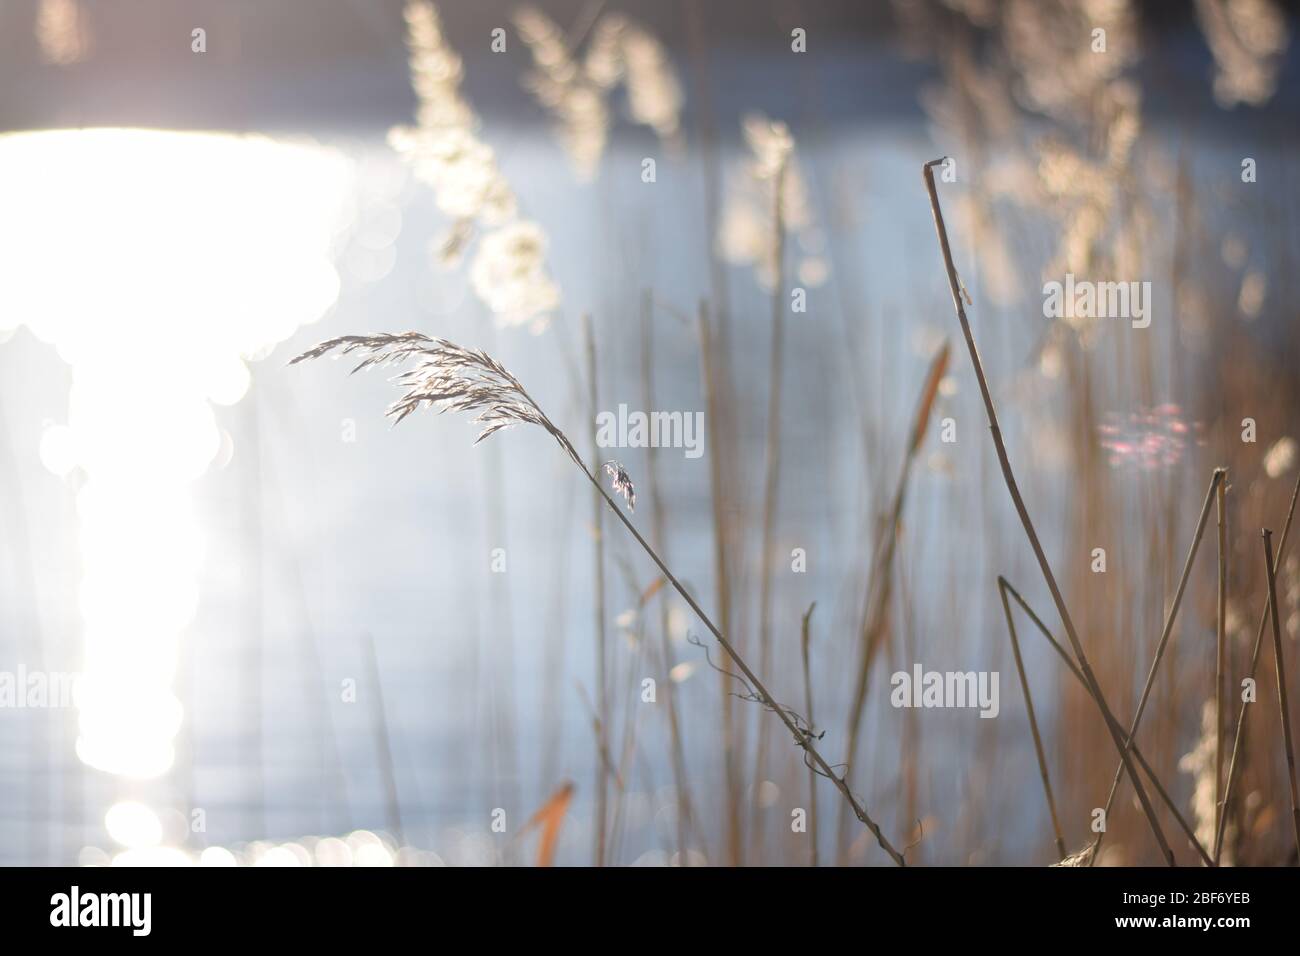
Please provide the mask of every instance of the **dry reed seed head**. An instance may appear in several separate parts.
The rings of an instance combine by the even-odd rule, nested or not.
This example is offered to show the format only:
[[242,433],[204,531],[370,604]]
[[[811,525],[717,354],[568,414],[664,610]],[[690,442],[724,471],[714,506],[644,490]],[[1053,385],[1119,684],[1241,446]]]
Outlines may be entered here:
[[1023,282],[1005,233],[984,196],[969,194],[962,194],[955,197],[955,219],[962,224],[969,239],[966,245],[975,250],[983,292],[994,304],[1005,307],[1019,303],[1023,297]]
[[435,246],[434,259],[444,265],[457,264],[481,227],[487,229],[471,267],[471,283],[477,296],[487,305],[501,325],[527,325],[536,333],[545,328],[559,303],[559,290],[544,268],[545,237],[536,223],[518,221],[518,203],[513,190],[499,169],[494,152],[477,134],[478,118],[459,92],[464,70],[460,58],[446,43],[435,7],[427,0],[407,0],[405,8],[410,76],[418,102],[416,127],[402,126],[389,130],[388,143],[409,165],[415,178],[433,189],[438,210],[454,220],[448,235]]
[[952,45],[932,53],[940,61],[945,81],[924,86],[920,94],[921,105],[939,132],[935,139],[945,135],[942,131],[962,128],[973,114],[978,116],[981,129],[994,139],[1009,139],[1015,131],[1018,121],[1017,107],[1006,82],[1002,65],[978,62],[974,46]]
[[781,181],[781,226],[794,241],[788,252],[798,253],[794,271],[802,285],[816,287],[825,282],[830,272],[824,253],[825,239],[813,215],[807,185],[798,161],[795,142],[787,126],[755,113],[744,117],[742,127],[751,155],[739,173],[729,178],[726,201],[718,225],[717,245],[722,258],[737,266],[752,266],[760,286],[767,291],[775,288],[777,277],[774,212],[777,172],[784,171]]
[[351,371],[355,372],[377,364],[381,364],[407,357],[423,350],[434,340],[420,333],[413,331],[399,334],[379,333],[367,336],[357,335],[345,335],[324,341],[291,359],[288,364],[293,365],[306,360],[315,359],[338,349],[338,355],[346,355],[356,351],[364,351],[371,354]]
[[546,236],[540,226],[530,221],[519,221],[497,229],[483,237],[470,269],[470,279],[477,295],[486,302],[502,323],[512,326],[528,324],[535,333],[544,329],[547,320],[539,318],[548,314],[558,307],[560,300],[559,288],[550,278],[545,269]]
[[451,127],[446,129],[396,128],[389,133],[390,145],[411,163],[416,178],[433,188],[438,209],[447,216],[459,219],[478,219],[486,225],[499,225],[513,218],[517,210],[514,194],[497,168],[493,150],[467,129]]
[[[1102,121],[1100,153],[1086,153],[1061,136],[1046,137],[1039,145],[1038,182],[1039,190],[1038,205],[1062,223],[1056,254],[1044,270],[1044,276],[1101,271],[1129,273],[1136,267],[1136,256],[1125,230],[1110,226],[1121,218],[1115,214],[1125,200],[1122,186],[1141,124],[1139,98],[1134,84],[1116,79],[1097,96],[1102,106],[1093,105],[1093,115],[1110,116]],[[1079,331],[1090,331],[1095,321],[1071,321]]]
[[1197,17],[1215,62],[1214,95],[1220,106],[1230,108],[1240,103],[1255,106],[1265,103],[1276,92],[1280,61],[1290,41],[1283,10],[1272,0],[1196,0]]
[[652,129],[661,140],[672,143],[680,134],[680,116],[683,105],[683,93],[674,69],[663,46],[652,34],[640,27],[629,23],[623,33],[622,52],[624,60],[629,109],[633,120]]
[[611,460],[603,464],[604,471],[610,476],[613,489],[616,494],[621,494],[627,502],[629,510],[634,512],[636,497],[635,489],[629,474],[619,462]]
[[650,127],[663,142],[674,146],[679,138],[683,93],[667,51],[652,34],[618,13],[601,16],[593,27],[585,56],[579,59],[561,29],[536,7],[523,6],[514,13],[515,27],[532,55],[533,69],[525,75],[524,85],[556,121],[558,135],[581,180],[591,180],[606,149],[612,114],[608,100],[620,82],[625,85],[630,116],[634,122]]
[[1094,851],[1093,845],[1089,845],[1081,850],[1073,854],[1067,856],[1055,863],[1051,864],[1052,867],[1084,867],[1088,866],[1093,855]]
[[474,221],[469,218],[461,218],[444,231],[434,243],[435,259],[443,268],[455,268],[461,263],[466,249],[473,240],[475,233]]
[[[948,5],[976,24],[989,40],[984,49],[973,44],[941,44],[933,37],[950,35],[929,17],[910,17],[913,39],[941,59],[944,85],[927,96],[930,115],[949,133],[977,129],[996,140],[1012,137],[1024,111],[1047,117],[1058,132],[1040,143],[1037,175],[1022,161],[1010,156],[995,160],[980,176],[989,185],[989,194],[1044,213],[1060,229],[1056,253],[1043,272],[1046,279],[1068,272],[1132,274],[1141,264],[1140,216],[1118,215],[1130,197],[1121,194],[1141,126],[1141,89],[1125,75],[1138,58],[1138,12],[1131,0],[1012,0],[992,7],[955,2]],[[989,281],[991,298],[1000,305],[1014,305],[1018,292],[988,215],[967,210],[982,273]],[[1070,321],[1086,346],[1101,329],[1093,320]]]
[[459,95],[459,86],[463,76],[462,60],[445,42],[436,10],[427,0],[408,0],[404,9],[407,31],[408,62],[412,85],[419,101],[417,119],[421,128],[446,127],[469,127],[475,122],[472,111]]
[[[453,411],[478,412],[472,421],[482,427],[475,444],[500,430],[518,424],[538,425],[552,435],[574,462],[583,468],[580,458],[570,442],[533,401],[517,378],[487,353],[465,348],[442,338],[431,338],[415,331],[400,334],[380,333],[366,336],[350,335],[327,340],[290,360],[291,365],[336,351],[341,356],[357,351],[367,353],[351,372],[418,359],[420,363],[396,376],[392,381],[407,391],[385,411],[397,423],[422,407],[434,407],[440,412]],[[622,473],[630,490],[632,482]]]
[[753,174],[760,179],[774,178],[792,160],[794,149],[794,140],[786,124],[779,121],[772,121],[761,115],[750,113],[742,119],[742,128],[745,139],[754,156]]
[[590,80],[603,89],[610,89],[623,79],[625,68],[621,47],[622,36],[627,24],[627,18],[620,14],[612,13],[601,17],[592,30],[592,35],[584,60],[584,71]]
[[524,86],[555,119],[559,136],[581,180],[588,181],[593,177],[605,150],[610,120],[604,90],[570,54],[567,40],[559,27],[536,7],[524,6],[515,12],[514,21],[521,38],[531,52],[534,68],[524,76]]
[[1054,118],[1067,120],[1098,91],[1135,61],[1139,51],[1137,11],[1129,0],[1013,0],[1002,7],[1001,36],[1011,66],[1018,81],[1014,92],[1025,107]]

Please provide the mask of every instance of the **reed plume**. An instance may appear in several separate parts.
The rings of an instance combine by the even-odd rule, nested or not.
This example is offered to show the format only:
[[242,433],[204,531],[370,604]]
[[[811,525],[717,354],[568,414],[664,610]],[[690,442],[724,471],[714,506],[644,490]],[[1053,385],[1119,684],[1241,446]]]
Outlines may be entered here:
[[437,9],[429,0],[406,0],[404,10],[410,79],[417,101],[416,124],[391,128],[387,140],[420,181],[431,187],[439,211],[453,220],[436,258],[446,267],[457,263],[478,234],[482,236],[470,266],[469,277],[475,292],[502,325],[526,325],[536,332],[544,329],[560,301],[560,290],[545,267],[546,235],[536,222],[519,218],[518,199],[500,168],[493,150],[478,133],[479,118],[460,91],[464,71],[462,60],[447,41]]
[[[670,570],[583,461],[566,435],[554,424],[514,375],[484,351],[468,349],[447,340],[410,332],[400,334],[382,333],[366,336],[348,335],[327,340],[291,359],[289,365],[330,354],[366,353],[352,372],[414,360],[419,363],[392,380],[406,392],[389,406],[386,413],[396,424],[421,407],[444,411],[477,412],[472,423],[483,426],[474,444],[503,429],[524,423],[539,426],[552,436],[711,634],[738,669],[753,698],[778,716],[804,753],[808,766],[833,782],[852,811],[897,865],[905,866],[904,856],[889,841],[844,780],[822,756],[813,742],[818,738],[803,719],[778,702],[677,577]],[[635,490],[624,471],[619,478],[630,500]]]
[[[524,86],[553,119],[560,139],[581,182],[592,181],[607,147],[612,120],[611,97],[621,83],[626,89],[628,111],[632,121],[650,127],[667,147],[680,147],[680,117],[684,98],[671,60],[664,46],[647,30],[620,13],[597,14],[595,19],[588,17],[571,38],[539,8],[526,4],[513,13],[515,27],[532,57],[532,68],[523,79]],[[577,51],[588,32],[591,37],[582,56]]]

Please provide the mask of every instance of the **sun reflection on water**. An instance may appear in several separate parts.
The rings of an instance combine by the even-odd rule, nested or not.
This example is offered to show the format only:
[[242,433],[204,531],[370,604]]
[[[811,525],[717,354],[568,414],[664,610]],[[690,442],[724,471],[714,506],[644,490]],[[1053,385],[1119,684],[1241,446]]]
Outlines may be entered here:
[[[340,286],[333,265],[334,240],[342,224],[353,175],[351,163],[330,149],[281,143],[262,137],[130,129],[88,129],[0,135],[0,271],[0,335],[22,323],[55,348],[72,369],[67,422],[46,429],[39,454],[49,470],[74,480],[82,566],[80,594],[85,653],[77,699],[80,719],[77,753],[88,766],[132,778],[158,777],[171,767],[183,710],[171,687],[180,639],[195,614],[205,538],[194,514],[189,489],[223,447],[212,405],[238,403],[250,385],[246,361],[262,357],[304,323],[315,321],[334,303]],[[148,823],[140,804],[117,804],[105,821],[110,832]],[[164,849],[129,840],[127,852],[155,856]]]

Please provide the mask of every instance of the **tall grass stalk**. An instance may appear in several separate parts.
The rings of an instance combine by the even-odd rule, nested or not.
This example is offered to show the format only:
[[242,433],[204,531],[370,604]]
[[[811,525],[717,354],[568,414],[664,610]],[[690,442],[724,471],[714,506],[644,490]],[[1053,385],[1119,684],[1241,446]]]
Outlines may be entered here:
[[1224,480],[1219,483],[1216,498],[1218,547],[1217,578],[1215,678],[1214,699],[1215,770],[1214,785],[1214,825],[1217,832],[1221,809],[1224,748],[1224,714],[1226,631],[1227,557],[1226,534],[1226,493],[1227,483],[1225,470]]
[[1011,468],[989,388],[963,303],[963,289],[958,278],[938,198],[933,169],[945,160],[941,158],[924,164],[923,173],[956,314],[964,335],[989,422],[992,437],[1006,485],[1054,602],[1081,671],[1103,718],[1122,763],[1128,772],[1163,856],[1172,867],[1174,859],[1149,798],[1133,768],[1123,731],[1109,708],[1077,635],[1073,622],[1023,500]]
[[[369,354],[352,371],[418,359],[419,364],[396,377],[395,382],[407,391],[388,407],[388,415],[398,422],[419,409],[477,412],[474,422],[482,427],[476,443],[505,428],[521,424],[538,426],[551,435],[599,496],[713,636],[753,692],[753,697],[780,719],[813,768],[832,782],[854,813],[895,863],[904,867],[904,856],[893,846],[846,783],[817,750],[812,729],[773,696],[724,634],[631,522],[578,453],[570,440],[548,417],[519,380],[488,354],[413,332],[398,335],[344,336],[325,341],[292,359],[290,364],[315,359],[336,350],[345,355],[358,350]],[[634,487],[621,467],[604,466],[613,476],[613,486],[631,505],[635,498]]]
[[724,375],[729,375],[727,361],[727,346],[730,340],[729,319],[730,312],[726,270],[715,239],[721,214],[722,176],[722,162],[714,107],[707,35],[701,6],[691,0],[681,0],[687,29],[688,54],[693,75],[696,135],[700,145],[702,191],[704,203],[704,252],[708,263],[711,295],[718,328],[718,338],[723,346],[722,369]]
[[[723,164],[716,117],[706,18],[700,4],[685,0],[681,4],[687,32],[687,51],[692,75],[695,128],[699,146],[703,207],[704,255],[708,265],[714,331],[711,335],[705,304],[700,303],[700,340],[708,425],[707,433],[714,540],[714,569],[719,619],[724,633],[732,634],[731,569],[725,553],[732,540],[733,527],[727,516],[724,501],[735,503],[741,492],[738,480],[735,450],[737,435],[731,355],[730,300],[727,273],[716,239],[722,214]],[[732,865],[740,863],[742,839],[742,782],[738,763],[740,746],[732,696],[725,676],[720,675],[721,687],[723,774],[725,851]]]
[[[593,495],[591,520],[592,524],[595,600],[593,604],[596,675],[595,706],[597,711],[599,732],[604,738],[609,727],[606,631],[606,595],[604,557],[603,512],[600,498]],[[582,324],[587,364],[588,396],[592,451],[591,473],[598,473],[600,469],[599,452],[596,436],[596,420],[599,412],[598,369],[593,324],[590,314],[584,314]],[[608,790],[608,770],[606,761],[599,758],[602,753],[608,754],[608,741],[603,738],[597,742],[595,833],[595,866],[605,866]]]
[[[914,462],[921,447],[950,356],[950,346],[946,339],[931,361],[915,410],[908,444],[903,459],[887,518],[878,525],[867,586],[867,597],[859,633],[861,650],[854,695],[847,720],[846,733],[847,743],[846,760],[851,770],[856,760],[872,665],[887,632],[892,595],[893,569],[906,495]],[[849,851],[847,811],[842,809],[839,817],[837,839],[839,847],[838,865],[846,865]]]
[[766,709],[774,712],[794,737],[796,744],[803,749],[818,772],[829,778],[841,793],[855,815],[871,832],[879,844],[897,865],[905,865],[904,858],[890,843],[865,809],[849,789],[844,779],[835,772],[813,745],[811,732],[801,728],[788,710],[774,698],[729,641],[706,614],[687,590],[671,572],[593,475],[588,472],[587,477],[622,523],[686,602],[740,671]]
[[999,592],[1005,615],[1019,681],[1022,689],[1041,779],[1051,819],[1059,859],[1065,859],[1068,854],[1052,789],[1044,750],[1033,704],[1031,692],[1024,668],[1019,644],[1007,595],[1008,584],[1000,575],[998,579]]
[[[638,751],[638,719],[641,708],[626,704],[623,715],[622,736],[617,769],[617,777],[620,782],[614,797],[609,828],[609,859],[618,860],[621,849],[625,818],[625,801],[632,778],[632,763]],[[644,619],[645,602],[641,601],[637,608],[635,631],[633,635],[635,653],[628,655],[623,683],[619,684],[618,697],[626,702],[636,700],[639,687],[640,675],[644,673],[644,660],[647,655],[646,630]]]
[[387,719],[381,680],[373,636],[367,632],[363,636],[362,642],[367,662],[367,671],[372,687],[370,698],[372,703],[371,712],[375,751],[383,785],[387,824],[396,839],[401,843],[403,839],[403,825],[393,757],[391,747],[391,736]]
[[[1244,736],[1247,716],[1251,708],[1243,702],[1239,712],[1223,795],[1223,804],[1216,831],[1213,855],[1216,864],[1220,861],[1227,820],[1230,814],[1232,794],[1239,767],[1239,757]],[[1274,562],[1271,569],[1275,574],[1278,561],[1284,558],[1297,502],[1300,497],[1300,473],[1298,473],[1280,538]],[[1265,609],[1262,613],[1253,647],[1248,677],[1253,681],[1256,677],[1264,633],[1273,604],[1271,592],[1267,597]]]
[[[505,575],[493,574],[488,577],[492,606],[489,627],[497,663],[488,676],[492,758],[497,779],[505,778],[505,784],[499,786],[497,799],[507,806],[517,805],[520,800],[520,775],[515,704],[517,692],[513,670],[516,657],[514,649],[515,635],[512,594]],[[484,498],[485,526],[494,546],[509,549],[509,536],[506,478],[507,474],[500,448],[491,446],[481,464],[487,492]],[[489,322],[487,334],[490,348],[495,349],[495,327]],[[514,847],[507,846],[507,858],[513,860]]]
[[[712,425],[706,430],[710,475],[710,499],[713,524],[714,574],[721,626],[724,633],[731,633],[730,565],[727,547],[729,526],[724,505],[729,487],[724,470],[718,423],[724,413],[719,378],[727,382],[715,357],[714,340],[706,304],[701,301],[698,316],[698,330],[701,352],[701,369],[707,419]],[[734,703],[728,676],[720,675],[722,698],[723,791],[728,797],[726,813],[727,848],[733,863],[738,860],[740,835],[739,775],[736,760]]]
[[[1214,862],[1197,837],[1195,832],[1161,782],[1136,742],[1132,742],[1130,749],[1131,754],[1146,775],[1158,795],[1206,866],[1213,866]],[[1068,652],[1055,638],[1045,624],[1014,586],[999,575],[998,584],[1004,594],[1009,594],[1023,610],[1072,674],[1091,698],[1092,692],[1083,674]],[[1086,865],[1095,855],[1095,845],[1091,844],[1084,850],[1069,857],[1075,866]]]
[[[661,665],[666,716],[668,721],[671,765],[677,800],[677,808],[675,824],[679,864],[689,866],[687,833],[692,817],[692,811],[685,755],[672,676],[675,659],[671,640],[668,602],[661,599],[659,618]],[[642,296],[642,383],[644,408],[650,410],[657,407],[654,396],[654,305],[652,292],[647,288]],[[665,527],[666,517],[655,454],[651,451],[646,457],[649,496],[651,503],[651,542],[659,553],[667,556]]]
[[[1133,718],[1127,736],[1131,748],[1155,682],[1160,664],[1164,656],[1208,519],[1211,507],[1222,488],[1226,475],[1226,470],[1219,468],[1213,472],[1196,528],[1172,602]],[[1122,762],[1116,770],[1103,812],[1108,819],[1125,767]],[[1106,832],[1103,828],[1096,836],[1091,864],[1096,862]]]
[[[769,360],[768,395],[765,452],[766,456],[759,565],[759,668],[762,673],[771,673],[772,665],[773,542],[779,493],[782,393],[784,370],[783,318],[785,313],[784,286],[785,233],[783,207],[788,158],[786,153],[773,173],[773,231],[772,240],[774,269],[771,305],[771,347]],[[761,722],[758,731],[752,790],[756,818],[751,828],[756,837],[761,833],[757,796],[765,777],[768,742],[768,722]],[[762,840],[755,838],[756,847],[761,848]]]
[[1271,530],[1263,529],[1262,536],[1265,556],[1271,626],[1275,655],[1275,665],[1279,710],[1287,767],[1293,829],[1298,860],[1300,858],[1300,795],[1297,791],[1297,783],[1295,753],[1292,738],[1282,642],[1279,621],[1274,562],[1272,552]]
[[[813,602],[802,617],[800,641],[806,715],[809,728],[816,729],[810,660],[810,621],[817,602]],[[811,843],[810,864],[814,869],[819,866],[819,836],[817,816],[817,794],[816,790],[817,772],[811,766],[808,771],[809,777],[809,793],[808,830]]]

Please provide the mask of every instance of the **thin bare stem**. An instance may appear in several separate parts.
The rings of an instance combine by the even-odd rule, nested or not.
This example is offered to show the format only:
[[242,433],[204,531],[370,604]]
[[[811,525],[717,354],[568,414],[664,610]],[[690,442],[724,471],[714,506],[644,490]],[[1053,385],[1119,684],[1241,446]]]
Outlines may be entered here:
[[588,479],[602,496],[607,504],[686,602],[740,671],[764,706],[778,716],[821,774],[831,780],[849,804],[856,817],[871,831],[879,844],[897,865],[905,866],[905,859],[892,845],[848,787],[843,777],[836,774],[812,743],[812,734],[800,728],[787,709],[775,699],[685,588],[667,567],[593,475],[579,463]]
[[[593,496],[592,509],[593,556],[595,587],[594,611],[596,672],[595,704],[599,715],[599,732],[603,737],[610,725],[608,705],[606,627],[606,595],[604,565],[603,514],[599,497]],[[600,468],[595,422],[599,412],[596,349],[592,320],[589,314],[582,317],[587,365],[589,412],[591,425],[592,457],[591,471],[598,472]],[[597,759],[595,830],[595,866],[605,866],[608,790],[608,768],[603,760]],[[608,743],[602,739],[597,742],[599,751],[608,752]]]
[[1045,754],[1032,700],[1032,696],[1024,668],[1019,644],[1009,603],[1007,597],[1007,583],[999,576],[998,585],[1013,651],[1014,659],[1025,702],[1038,764],[1053,828],[1059,858],[1063,860],[1068,854],[1065,844],[1055,801],[1053,796]]
[[[1163,785],[1135,741],[1129,751],[1149,780],[1166,807],[1172,814],[1192,846],[1196,849],[1206,866],[1214,866],[1214,862],[1196,836],[1195,832]],[[999,577],[999,586],[1012,596],[1063,662],[1091,698],[1091,691],[1082,673],[1068,652],[1054,637],[1045,624],[1023,597],[1005,578]],[[1089,861],[1095,853],[1095,847],[1091,845],[1084,850]],[[1074,854],[1079,857],[1083,854]]]
[[606,745],[607,736],[603,727],[598,713],[585,689],[580,682],[575,685],[579,695],[587,710],[593,733],[598,749],[598,758],[605,767],[607,772],[614,780],[616,787],[623,788],[623,782],[615,762]]
[[[622,744],[617,769],[618,779],[625,782],[617,787],[614,797],[609,826],[609,859],[617,860],[622,845],[627,787],[632,778],[631,764],[637,752],[638,744],[637,732],[640,707],[624,707]],[[639,686],[639,675],[642,671],[642,662],[647,654],[644,617],[638,612],[635,636],[635,653],[628,655],[620,697],[625,700],[633,699]]]
[[[1243,702],[1237,721],[1232,752],[1229,762],[1225,785],[1222,809],[1215,838],[1214,857],[1216,865],[1221,857],[1222,846],[1231,804],[1232,792],[1238,769],[1238,759],[1243,739],[1247,715],[1251,709]],[[1284,557],[1294,514],[1300,493],[1300,473],[1298,473],[1276,554],[1276,560],[1281,561]],[[1260,620],[1253,648],[1248,676],[1253,681],[1256,675],[1265,627],[1268,621],[1272,601],[1270,595]],[[1273,564],[1274,573],[1277,565]]]
[[[568,437],[553,423],[519,381],[497,361],[481,351],[468,350],[447,341],[412,332],[401,335],[345,336],[326,341],[293,359],[290,364],[317,358],[336,349],[344,353],[361,350],[370,354],[353,371],[419,357],[422,364],[395,379],[408,391],[390,406],[388,414],[398,422],[418,408],[479,412],[475,422],[483,427],[478,442],[500,430],[520,423],[540,426],[553,437],[615,515],[707,629],[744,677],[755,699],[778,716],[815,769],[833,782],[858,818],[897,865],[905,866],[904,856],[895,849],[848,786],[816,749],[812,729],[773,697],[731,643],[636,528],[577,453]],[[634,494],[630,480],[619,466],[614,483],[631,504]],[[601,745],[597,758],[606,761],[608,752]],[[605,730],[599,730],[598,743],[603,743]]]
[[[1227,472],[1220,467],[1213,472],[1196,528],[1174,596],[1147,676],[1139,702],[1127,735],[1130,748],[1135,738],[1176,620],[1213,501],[1222,487]],[[1104,809],[1105,815],[1108,819],[1125,767],[1122,762],[1116,770]],[[1097,833],[1090,865],[1094,864],[1099,855],[1106,830]]]
[[[803,616],[801,624],[801,652],[804,686],[805,706],[809,728],[815,728],[814,701],[810,662],[810,621],[817,602],[813,602]],[[811,842],[810,865],[814,868],[819,867],[819,838],[817,816],[816,771],[809,767],[809,808],[808,812],[809,834]]]
[[1262,534],[1266,563],[1271,626],[1275,656],[1275,667],[1280,717],[1288,771],[1293,829],[1298,857],[1300,857],[1300,795],[1297,791],[1296,761],[1292,737],[1282,643],[1280,632],[1275,573],[1272,551],[1271,530],[1263,529]]
[[384,789],[385,808],[388,825],[399,842],[403,837],[403,828],[399,794],[390,742],[390,735],[373,637],[368,632],[363,634],[362,642],[367,662],[368,675],[372,685],[371,706],[374,745]]
[[1227,562],[1226,531],[1226,493],[1227,483],[1225,470],[1224,480],[1219,483],[1216,496],[1218,544],[1218,580],[1216,612],[1216,639],[1214,709],[1215,738],[1214,825],[1217,833],[1221,810],[1224,745],[1224,715],[1226,628]]
[[[710,496],[713,525],[714,571],[719,617],[723,631],[730,634],[731,614],[730,570],[727,548],[729,526],[724,505],[728,490],[724,472],[718,424],[723,414],[719,379],[726,381],[725,366],[715,361],[714,340],[705,303],[700,302],[698,318],[698,330],[701,352],[701,370],[707,419],[710,424],[707,433],[710,479]],[[728,847],[738,853],[740,808],[738,804],[739,780],[736,758],[734,701],[729,689],[726,676],[721,676],[722,704],[723,792],[728,795],[727,821]]]
[[[931,361],[914,413],[909,442],[905,452],[886,521],[880,525],[874,547],[860,632],[861,654],[854,693],[846,728],[847,747],[846,760],[851,768],[856,760],[872,665],[886,634],[892,595],[893,569],[910,475],[925,435],[941,381],[946,371],[950,356],[950,343],[945,339]],[[839,866],[846,863],[849,849],[847,812],[842,809],[839,820]]]
[[[671,676],[674,661],[669,622],[669,606],[667,601],[660,601],[660,649],[664,679],[664,696],[669,727],[671,764],[677,799],[676,830],[679,863],[683,866],[690,866],[687,842],[687,830],[693,814],[688,786],[684,747],[678,715],[676,695]],[[655,409],[653,353],[654,300],[652,292],[647,289],[642,295],[642,372],[644,404],[646,409]],[[652,539],[657,550],[666,554],[665,514],[655,456],[651,453],[645,457],[652,514]]]
[[[770,365],[768,379],[768,402],[766,432],[766,456],[759,566],[759,668],[764,673],[770,673],[772,664],[772,552],[779,492],[782,392],[784,364],[783,321],[785,310],[783,283],[785,236],[783,212],[787,160],[783,159],[774,173],[773,236],[774,285],[772,293]],[[756,796],[764,780],[768,739],[768,724],[763,721],[758,730],[752,791]]]
[[1024,503],[1012,471],[989,388],[962,301],[963,291],[954,263],[938,199],[933,168],[943,162],[943,158],[924,164],[923,173],[956,314],[964,335],[987,415],[993,440],[1006,485],[1054,602],[1072,649],[1121,759],[1126,768],[1163,857],[1173,866],[1174,859],[1147,793],[1132,767],[1123,732],[1107,703],[1086,656],[1056,580]]

